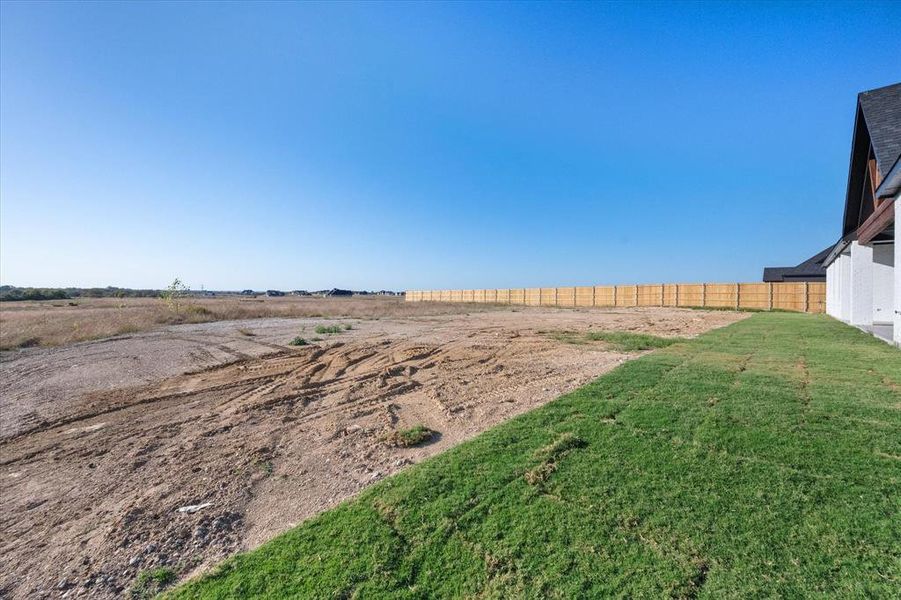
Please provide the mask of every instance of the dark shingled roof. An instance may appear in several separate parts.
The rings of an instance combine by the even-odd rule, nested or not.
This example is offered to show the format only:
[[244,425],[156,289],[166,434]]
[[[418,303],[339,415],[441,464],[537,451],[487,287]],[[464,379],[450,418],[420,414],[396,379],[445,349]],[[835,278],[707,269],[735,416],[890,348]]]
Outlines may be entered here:
[[875,211],[872,195],[865,183],[868,177],[868,162],[872,145],[877,170],[881,179],[885,178],[901,152],[901,82],[892,85],[860,93],[858,97],[848,176],[848,181],[842,229],[842,237],[853,234],[859,227]]
[[826,268],[823,263],[832,249],[831,245],[824,250],[793,267],[768,267],[764,269],[763,282],[784,282],[826,281]]
[[860,93],[859,100],[876,158],[877,165],[880,175],[884,178],[901,154],[901,82],[892,85]]

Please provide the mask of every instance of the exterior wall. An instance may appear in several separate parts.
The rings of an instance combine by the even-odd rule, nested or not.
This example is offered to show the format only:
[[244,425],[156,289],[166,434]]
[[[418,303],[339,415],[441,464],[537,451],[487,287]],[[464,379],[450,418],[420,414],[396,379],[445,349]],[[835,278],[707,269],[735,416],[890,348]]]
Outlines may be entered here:
[[894,244],[874,244],[872,248],[873,256],[873,290],[872,302],[873,312],[872,319],[874,323],[893,323],[894,303],[895,272],[894,265]]
[[828,266],[826,270],[827,285],[826,286],[827,291],[826,296],[826,313],[837,319],[841,319],[841,292],[840,288],[841,282],[841,262],[840,257]]
[[896,196],[894,200],[895,221],[894,263],[897,267],[894,272],[894,299],[893,332],[894,342],[901,347],[901,241],[897,240],[899,228],[901,230],[901,223],[898,222],[899,213],[898,206],[901,199]]
[[850,323],[854,325],[871,325],[873,321],[873,250],[871,246],[862,245],[855,241],[851,243],[850,304]]
[[851,260],[850,251],[846,251],[841,254],[836,261],[840,263],[839,273],[840,279],[839,291],[840,299],[839,305],[840,307],[840,319],[846,322],[850,322],[851,312]]

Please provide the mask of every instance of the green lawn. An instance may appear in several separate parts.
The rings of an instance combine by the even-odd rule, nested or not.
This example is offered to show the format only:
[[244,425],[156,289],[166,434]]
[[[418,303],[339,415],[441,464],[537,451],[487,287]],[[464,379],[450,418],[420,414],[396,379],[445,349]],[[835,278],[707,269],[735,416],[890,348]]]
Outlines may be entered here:
[[602,342],[611,350],[626,352],[635,352],[663,348],[686,340],[682,338],[665,338],[647,334],[612,331],[592,331],[586,332],[559,331],[550,333],[549,337],[563,342],[575,344],[587,344],[593,342]]
[[284,597],[620,597],[900,597],[901,569],[901,352],[824,316],[768,313],[660,350],[623,366],[593,383],[370,488],[354,500],[305,523],[256,550],[227,561],[211,575],[176,589],[173,598]]

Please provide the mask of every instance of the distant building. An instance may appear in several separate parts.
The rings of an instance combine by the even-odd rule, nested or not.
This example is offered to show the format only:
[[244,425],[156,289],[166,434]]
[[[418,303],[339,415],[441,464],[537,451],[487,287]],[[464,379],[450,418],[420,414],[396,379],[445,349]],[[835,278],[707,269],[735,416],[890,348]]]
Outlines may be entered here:
[[352,290],[348,290],[342,289],[334,288],[324,293],[324,295],[328,297],[335,296],[352,296],[353,294]]
[[291,295],[296,296],[311,296],[311,293],[305,290],[295,290],[291,292]]
[[267,290],[266,292],[266,296],[269,297],[280,297],[285,296],[285,293],[281,291],[275,290]]
[[768,267],[764,268],[763,277],[764,282],[826,282],[826,269],[824,262],[832,249],[832,245],[812,257],[793,267]]
[[248,289],[244,290],[243,290],[239,293],[242,295],[252,296],[256,294],[255,293],[254,290]]

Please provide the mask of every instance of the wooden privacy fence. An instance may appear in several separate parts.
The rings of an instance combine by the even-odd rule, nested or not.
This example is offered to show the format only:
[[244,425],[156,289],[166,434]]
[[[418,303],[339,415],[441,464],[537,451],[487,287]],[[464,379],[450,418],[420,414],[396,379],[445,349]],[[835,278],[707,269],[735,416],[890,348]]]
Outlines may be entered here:
[[819,282],[781,283],[738,283],[664,284],[535,288],[406,291],[406,301],[414,302],[429,301],[507,304],[533,306],[576,307],[659,307],[663,306],[682,307],[782,310],[816,313],[825,313],[826,284]]

